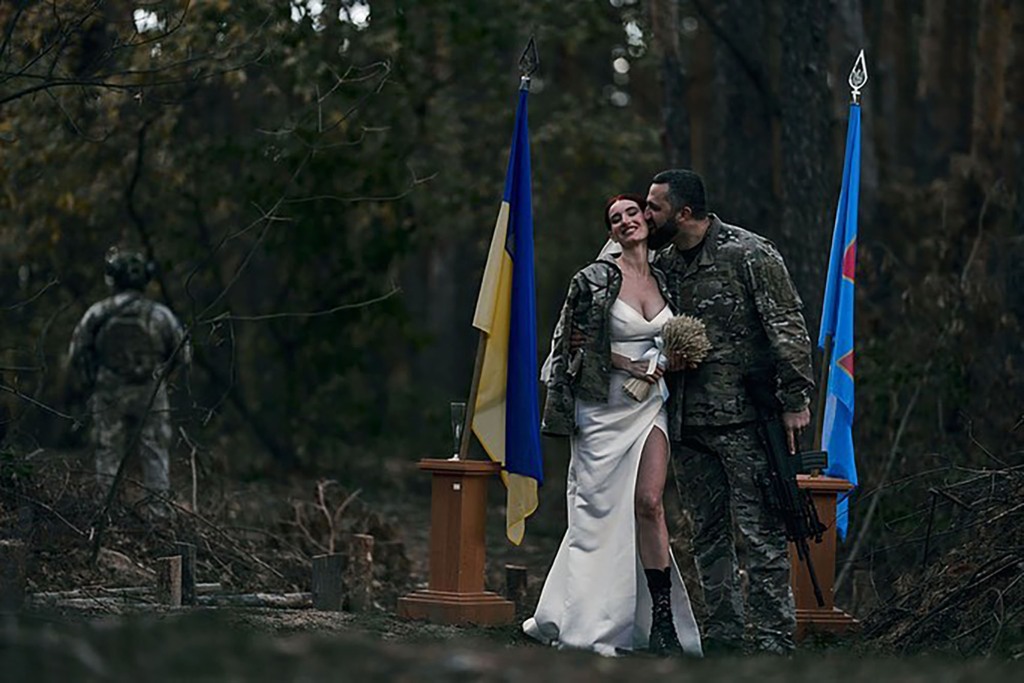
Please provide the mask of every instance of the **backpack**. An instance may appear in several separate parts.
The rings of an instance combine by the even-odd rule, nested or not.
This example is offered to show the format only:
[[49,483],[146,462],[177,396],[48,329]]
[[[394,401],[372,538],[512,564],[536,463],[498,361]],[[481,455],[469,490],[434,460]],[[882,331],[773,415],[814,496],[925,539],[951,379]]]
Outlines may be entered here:
[[152,323],[152,306],[134,299],[131,305],[123,306],[111,314],[98,331],[95,344],[98,364],[129,383],[140,384],[150,381],[162,360],[163,343]]

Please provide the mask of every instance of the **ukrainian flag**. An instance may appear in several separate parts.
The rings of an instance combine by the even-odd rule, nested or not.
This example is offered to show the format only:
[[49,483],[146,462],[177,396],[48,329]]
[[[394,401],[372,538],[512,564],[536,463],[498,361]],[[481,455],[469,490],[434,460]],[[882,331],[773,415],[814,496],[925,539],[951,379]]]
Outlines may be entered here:
[[[861,108],[855,102],[850,108],[842,185],[837,209],[818,345],[824,349],[831,338],[832,345],[822,432],[822,446],[828,453],[829,464],[825,474],[847,480],[856,486],[857,478],[852,431],[854,411],[854,301],[860,165],[861,129]],[[838,501],[836,525],[840,538],[845,538],[848,526],[848,493]]]
[[526,518],[536,510],[543,475],[540,445],[536,337],[536,316],[530,157],[527,119],[528,82],[525,78],[520,94],[503,198],[494,230],[472,325],[485,334],[485,347],[472,424],[473,431],[491,459],[503,465],[502,477],[507,489],[507,538],[518,546],[524,535]]

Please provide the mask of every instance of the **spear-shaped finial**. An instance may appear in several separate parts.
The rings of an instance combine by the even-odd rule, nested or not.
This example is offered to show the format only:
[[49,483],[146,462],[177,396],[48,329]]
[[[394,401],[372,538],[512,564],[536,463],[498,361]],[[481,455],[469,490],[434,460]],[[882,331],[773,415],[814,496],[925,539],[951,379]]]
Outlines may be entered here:
[[540,63],[539,56],[534,37],[532,35],[519,60],[519,66],[521,77],[521,84],[520,89],[529,90],[530,79],[532,75],[538,68]]
[[868,75],[864,53],[862,48],[849,77],[848,82],[851,88],[851,95],[853,104],[859,104],[858,100],[861,90],[868,81]]

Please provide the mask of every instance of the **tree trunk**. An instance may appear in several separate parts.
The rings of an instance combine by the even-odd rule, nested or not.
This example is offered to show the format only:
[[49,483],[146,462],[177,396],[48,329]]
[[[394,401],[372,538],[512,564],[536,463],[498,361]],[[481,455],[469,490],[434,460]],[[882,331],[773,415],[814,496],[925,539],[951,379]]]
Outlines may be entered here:
[[1006,86],[1007,126],[1002,168],[1008,187],[1015,195],[1013,223],[1013,234],[1017,237],[1013,241],[1007,257],[1009,268],[1007,275],[1007,301],[1011,310],[1016,316],[1019,324],[1024,323],[1024,238],[1024,182],[1024,3],[1014,2],[1012,9],[1012,41],[1006,73]]
[[804,301],[808,326],[813,338],[817,330],[833,222],[832,217],[835,195],[831,179],[836,177],[830,152],[832,140],[832,105],[827,79],[829,59],[827,36],[830,6],[815,0],[787,1],[783,19],[780,85],[782,157],[781,162],[783,189],[781,234],[786,248],[785,258],[798,290]]
[[[428,337],[428,343],[416,352],[412,367],[424,388],[420,396],[424,410],[417,412],[410,426],[416,430],[429,429],[427,422],[418,422],[444,409],[442,396],[466,398],[469,381],[460,383],[459,379],[468,376],[472,363],[468,340],[476,338],[460,314],[458,284],[475,290],[470,278],[458,277],[461,256],[464,262],[465,240],[438,237],[446,232],[434,217],[444,215],[445,226],[466,224],[462,208],[453,206],[456,202],[450,197],[430,195],[412,204],[412,216],[421,240],[420,255],[403,274],[403,289],[418,326]],[[403,25],[399,34],[403,52],[398,61],[404,61],[406,85],[415,95],[416,130],[411,144],[433,157],[431,163],[442,169],[452,162],[439,147],[441,140],[463,140],[464,125],[458,116],[441,120],[437,112],[461,112],[450,100],[461,95],[458,82],[451,83],[456,47],[452,40],[452,26],[443,13],[433,8],[408,6],[403,10]]]
[[689,17],[698,22],[692,45],[690,70],[688,82],[688,101],[691,107],[689,118],[691,133],[691,148],[692,168],[704,173],[710,165],[713,152],[709,140],[715,94],[714,87],[714,59],[716,38],[706,24],[695,17]]
[[945,31],[947,12],[947,0],[925,0],[920,41],[919,57],[920,61],[917,82],[915,103],[918,122],[915,131],[915,147],[918,153],[917,176],[919,180],[925,181],[933,179],[945,171],[944,152],[949,148],[949,144],[936,144],[940,141],[949,141],[953,131],[942,127],[941,120],[952,118],[946,113],[951,105],[944,90],[943,68],[944,64],[943,56],[947,48]]
[[949,157],[952,152],[966,150],[969,141],[972,93],[970,88],[975,75],[970,71],[974,62],[972,34],[976,19],[977,3],[951,2],[947,0],[924,0],[919,56],[920,61],[915,90],[916,121],[914,143],[917,179],[922,182],[928,182],[949,172]]
[[972,118],[971,155],[976,164],[987,166],[994,163],[1001,153],[1005,115],[1007,62],[1010,48],[1011,18],[1010,3],[1005,0],[981,0],[979,11],[977,54],[975,62],[974,93]]
[[655,50],[660,62],[660,76],[663,96],[662,117],[663,121],[662,142],[669,167],[686,167],[692,164],[691,139],[687,79],[680,45],[681,39],[680,11],[679,0],[653,0],[650,5],[650,23],[654,37]]
[[1006,141],[1001,168],[1010,188],[1016,188],[1018,235],[1024,235],[1024,191],[1024,130],[1024,3],[1016,2],[1012,6],[1010,22],[1012,26],[1012,32],[1006,72]]
[[912,140],[913,117],[910,102],[916,84],[913,78],[914,53],[917,43],[913,39],[911,10],[903,4],[882,2],[877,16],[879,41],[877,77],[876,81],[880,107],[878,111],[879,121],[885,123],[879,126],[879,156],[884,172],[905,168],[912,155],[908,150],[907,140]]
[[695,2],[701,18],[714,33],[712,100],[708,131],[709,152],[706,171],[709,206],[725,220],[771,236],[777,231],[778,219],[775,210],[777,199],[773,192],[772,157],[772,120],[777,114],[777,97],[766,75],[768,29],[768,11],[764,5],[735,0],[720,0],[714,3]]

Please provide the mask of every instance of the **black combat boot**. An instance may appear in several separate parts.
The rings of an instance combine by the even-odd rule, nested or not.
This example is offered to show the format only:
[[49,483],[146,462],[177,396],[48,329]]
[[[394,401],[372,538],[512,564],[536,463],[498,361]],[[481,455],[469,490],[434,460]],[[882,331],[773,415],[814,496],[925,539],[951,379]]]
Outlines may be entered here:
[[671,606],[671,569],[667,567],[663,570],[653,569],[644,569],[652,599],[652,624],[649,642],[649,651],[653,654],[660,656],[675,656],[683,654],[683,650],[679,642],[675,628]]

